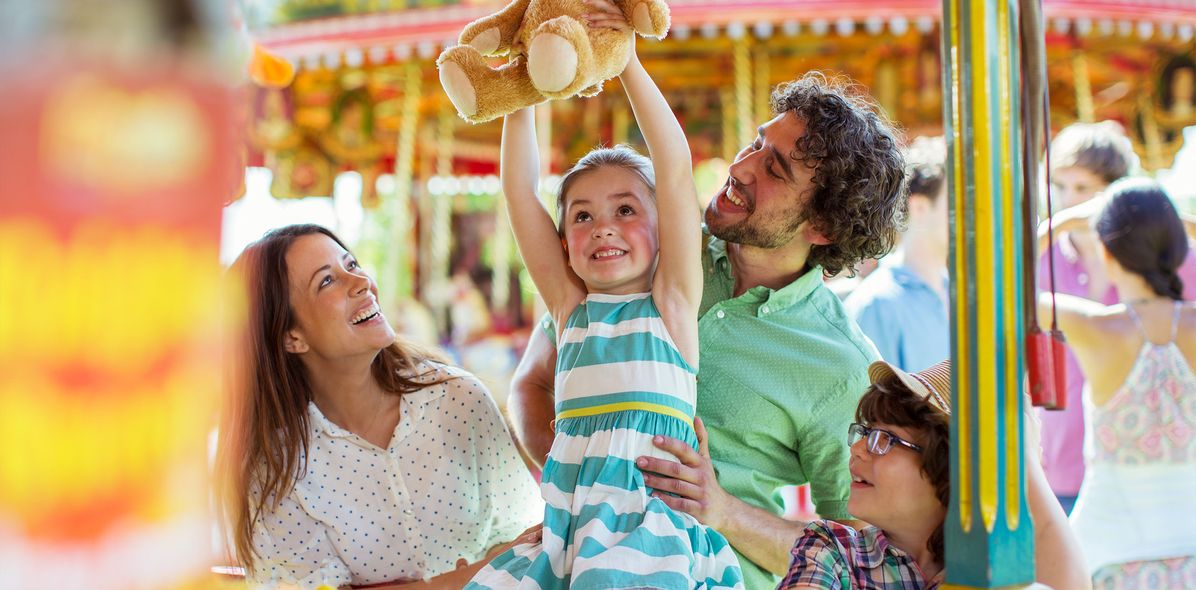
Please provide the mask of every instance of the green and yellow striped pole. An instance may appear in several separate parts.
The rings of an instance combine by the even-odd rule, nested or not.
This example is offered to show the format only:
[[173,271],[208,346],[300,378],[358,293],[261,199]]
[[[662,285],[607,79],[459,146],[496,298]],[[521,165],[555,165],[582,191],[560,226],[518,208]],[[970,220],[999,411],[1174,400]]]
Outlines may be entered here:
[[948,175],[950,188],[952,357],[955,370],[952,427],[952,496],[945,529],[947,589],[1016,587],[1032,584],[1034,576],[1033,531],[1026,500],[1022,443],[1023,340],[1021,263],[1024,246],[1019,218],[1023,198],[1019,99],[1018,9],[1017,0],[943,0],[944,85],[948,90],[944,104],[944,122],[949,150]]

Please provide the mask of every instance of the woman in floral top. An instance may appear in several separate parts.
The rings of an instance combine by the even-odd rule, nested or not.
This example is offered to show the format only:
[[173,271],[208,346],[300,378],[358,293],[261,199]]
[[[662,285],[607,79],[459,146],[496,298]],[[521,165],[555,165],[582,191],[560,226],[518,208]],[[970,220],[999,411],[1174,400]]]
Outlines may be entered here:
[[[951,388],[951,365],[946,361],[919,373],[909,374],[881,361],[869,367],[870,387],[857,406],[856,421],[849,429],[851,488],[848,510],[855,517],[872,524],[859,530],[833,521],[821,520],[812,522],[793,546],[789,573],[779,586],[781,590],[807,589],[914,590],[939,588],[944,582],[944,523],[950,494],[949,435]],[[1036,453],[1027,453],[1030,510],[1035,523],[1036,579],[1055,588],[1088,588],[1088,581],[1076,542],[1067,525],[1064,514],[1046,484]]]
[[[1184,224],[1166,191],[1152,180],[1139,178],[1118,180],[1098,199],[1066,211],[1066,216],[1091,225],[1100,240],[1107,275],[1121,297],[1121,304],[1107,305],[1062,294],[1056,296],[1058,321],[1087,379],[1082,401],[1087,423],[1085,454],[1088,467],[1071,520],[1097,588],[1146,588],[1152,590],[1196,587],[1196,472],[1196,304],[1183,298],[1187,285],[1180,272],[1180,262],[1191,257]],[[1039,318],[1048,318],[1052,310],[1049,295],[1040,296]]]

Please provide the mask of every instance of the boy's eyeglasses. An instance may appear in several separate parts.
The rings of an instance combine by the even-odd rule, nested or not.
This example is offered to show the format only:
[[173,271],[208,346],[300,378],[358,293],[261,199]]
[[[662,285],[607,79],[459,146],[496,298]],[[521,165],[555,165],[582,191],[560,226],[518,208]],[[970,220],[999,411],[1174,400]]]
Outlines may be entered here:
[[848,443],[850,447],[863,438],[867,439],[866,448],[871,454],[882,456],[888,453],[893,447],[894,442],[920,454],[924,450],[920,445],[910,442],[888,431],[869,427],[859,423],[852,423],[849,427]]

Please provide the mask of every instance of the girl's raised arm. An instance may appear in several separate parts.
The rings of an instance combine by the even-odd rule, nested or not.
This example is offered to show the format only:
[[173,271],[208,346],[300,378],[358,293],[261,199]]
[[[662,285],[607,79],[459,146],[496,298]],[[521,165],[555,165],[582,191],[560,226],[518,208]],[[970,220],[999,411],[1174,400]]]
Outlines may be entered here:
[[[1108,314],[1108,308],[1103,304],[1080,297],[1059,293],[1054,294],[1055,312],[1059,326],[1072,346],[1097,346],[1102,339],[1108,336],[1097,327],[1096,319]],[[1041,326],[1050,326],[1052,319],[1052,294],[1048,292],[1038,293],[1037,310],[1038,321]]]
[[[693,177],[692,157],[684,132],[663,95],[640,62],[633,47],[630,59],[620,78],[647,146],[655,173],[660,251],[653,291],[658,302],[679,304],[681,312],[696,317],[702,290],[701,253],[701,219]],[[591,26],[605,26],[621,30],[631,30],[623,12],[608,0],[587,0],[594,12],[589,15]]]
[[535,134],[534,112],[532,108],[525,108],[504,117],[501,147],[500,175],[511,222],[518,247],[529,273],[553,317],[558,321],[585,297],[585,286],[571,270],[558,233],[551,217],[538,196],[539,172],[539,157]]

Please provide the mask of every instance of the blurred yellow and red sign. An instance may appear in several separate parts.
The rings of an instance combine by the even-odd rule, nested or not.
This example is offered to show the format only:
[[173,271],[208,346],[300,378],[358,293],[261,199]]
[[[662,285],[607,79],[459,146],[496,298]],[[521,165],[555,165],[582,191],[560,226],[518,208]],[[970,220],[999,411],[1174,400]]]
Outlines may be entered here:
[[206,462],[220,384],[219,333],[221,327],[218,253],[221,207],[240,183],[231,90],[182,60],[141,63],[135,68],[41,55],[36,68],[9,62],[0,66],[6,90],[0,105],[0,573],[2,587],[168,588],[190,583],[211,561]]

